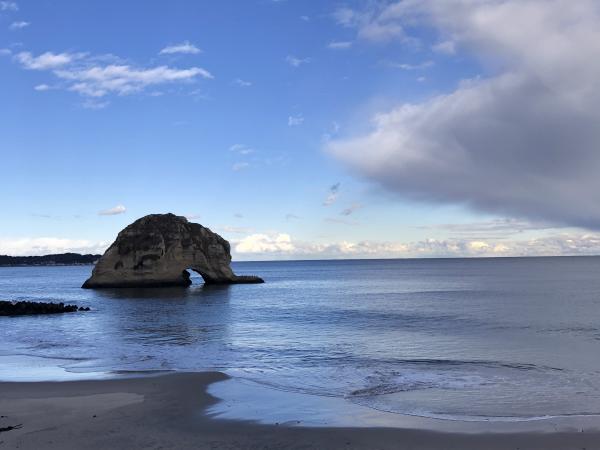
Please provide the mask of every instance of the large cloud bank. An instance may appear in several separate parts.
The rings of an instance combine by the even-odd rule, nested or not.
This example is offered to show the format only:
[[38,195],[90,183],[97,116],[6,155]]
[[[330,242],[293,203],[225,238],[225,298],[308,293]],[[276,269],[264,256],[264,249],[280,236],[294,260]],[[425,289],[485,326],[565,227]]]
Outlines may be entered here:
[[461,237],[453,237],[446,239],[425,239],[420,241],[404,242],[366,241],[355,242],[343,241],[323,243],[296,241],[288,234],[279,233],[253,234],[232,243],[234,259],[247,260],[349,258],[410,258],[433,257],[482,257],[527,256],[586,255],[597,255],[600,251],[600,235],[596,233],[583,234],[579,233],[571,234],[565,233],[530,239],[516,239],[496,237],[484,237],[472,239]]
[[359,173],[393,191],[409,197],[427,201],[465,204],[480,211],[598,229],[600,222],[600,2],[592,0],[404,0],[362,15],[356,27],[391,26],[396,30],[408,23],[430,25],[436,29],[443,47],[475,55],[497,75],[465,81],[454,91],[419,104],[403,104],[374,116],[371,130],[365,135],[330,142],[327,149]]

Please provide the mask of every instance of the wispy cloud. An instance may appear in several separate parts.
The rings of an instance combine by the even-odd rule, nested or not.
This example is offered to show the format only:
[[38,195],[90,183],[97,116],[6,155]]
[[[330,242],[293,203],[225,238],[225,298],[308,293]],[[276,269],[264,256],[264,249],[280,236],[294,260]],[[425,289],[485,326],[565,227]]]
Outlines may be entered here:
[[438,224],[417,227],[421,230],[442,231],[453,236],[471,237],[502,238],[507,238],[511,236],[521,234],[530,231],[538,231],[557,230],[561,228],[546,222],[532,221],[510,218],[497,218],[478,222]]
[[253,83],[249,81],[238,78],[233,81],[233,83],[236,85],[240,87],[248,87],[252,86]]
[[46,91],[51,89],[51,87],[49,85],[45,84],[39,84],[34,87],[34,90],[39,91]]
[[323,203],[323,206],[329,206],[335,203],[339,195],[341,184],[342,183],[338,182],[329,187],[328,193],[326,198]]
[[350,41],[333,41],[327,44],[327,48],[334,50],[342,50],[351,48],[353,43]]
[[359,11],[348,7],[341,7],[335,10],[333,14],[334,20],[340,25],[349,28],[355,28],[357,31],[357,37],[365,40],[377,42],[383,42],[395,39],[406,39],[405,31],[396,17],[387,13],[389,5],[383,2],[369,2],[367,8]]
[[456,53],[456,43],[453,41],[447,40],[449,41],[443,41],[433,45],[431,49],[435,52],[444,54],[448,55],[452,55]]
[[10,30],[17,30],[22,29],[29,26],[30,24],[30,22],[22,21],[16,21],[12,23],[11,24],[9,27]]
[[113,92],[119,95],[125,95],[143,91],[147,87],[161,84],[185,81],[191,81],[199,77],[212,80],[212,75],[204,69],[196,67],[185,69],[176,69],[165,66],[150,68],[136,68],[126,65],[109,65],[104,67],[96,66],[80,69],[61,69],[54,72],[59,78],[72,82],[69,89],[85,96],[96,97],[102,97]]
[[143,92],[147,88],[154,88],[159,85],[178,83],[192,83],[201,78],[206,79],[214,78],[212,74],[205,69],[198,67],[179,69],[163,65],[156,67],[137,67],[126,63],[114,55],[92,56],[87,53],[62,53],[46,52],[36,56],[24,50],[13,57],[26,70],[50,71],[59,81],[55,87],[75,92],[86,98],[101,98],[111,94],[120,96]]
[[300,58],[292,55],[288,55],[285,60],[288,64],[295,68],[299,67],[304,64],[311,62],[311,58],[305,57],[307,58]]
[[0,1],[0,11],[18,11],[19,9],[18,5],[16,2],[10,1]]
[[285,220],[287,221],[291,221],[300,219],[300,217],[294,214],[290,213],[289,213],[285,215]]
[[389,67],[408,71],[421,70],[429,68],[434,66],[434,62],[429,60],[421,63],[414,64],[394,62],[392,61],[385,61],[384,64]]
[[89,98],[91,99],[87,99],[82,103],[82,107],[86,109],[95,110],[100,110],[105,108],[109,106],[111,102],[107,101],[103,101],[93,98]]
[[234,144],[228,149],[232,152],[239,153],[237,154],[243,155],[247,155],[253,153],[254,153],[254,149],[247,146],[248,145],[242,144]]
[[234,163],[232,167],[232,170],[237,172],[238,171],[244,170],[250,166],[250,164],[246,162],[236,162],[238,163]]
[[104,216],[108,216],[122,214],[126,212],[126,207],[120,204],[116,206],[115,207],[99,211],[98,214]]
[[65,66],[79,59],[83,58],[86,55],[82,53],[60,53],[46,52],[36,56],[29,52],[20,52],[14,57],[25,69],[32,70],[50,70]]
[[161,55],[184,54],[198,54],[202,52],[202,50],[193,44],[188,41],[183,42],[178,44],[170,45],[162,49],[159,53]]
[[349,216],[353,214],[356,211],[362,208],[364,206],[363,205],[359,203],[354,203],[356,204],[353,204],[347,208],[344,209],[339,213],[344,216]]
[[288,126],[298,126],[303,124],[304,122],[304,118],[302,115],[298,115],[296,116],[289,116],[288,119]]
[[336,217],[328,217],[324,219],[325,222],[330,223],[336,224],[349,225],[353,226],[358,225],[358,222],[349,219]]

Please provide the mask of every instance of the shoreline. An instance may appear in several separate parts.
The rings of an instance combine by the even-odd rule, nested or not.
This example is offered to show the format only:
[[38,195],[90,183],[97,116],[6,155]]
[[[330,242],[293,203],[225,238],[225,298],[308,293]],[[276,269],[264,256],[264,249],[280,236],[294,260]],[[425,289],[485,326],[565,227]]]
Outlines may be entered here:
[[[352,448],[361,449],[388,448],[490,450],[519,448],[553,450],[578,449],[600,449],[600,433],[599,420],[587,421],[581,418],[571,421],[545,419],[523,422],[467,422],[431,419],[387,413],[398,417],[398,426],[308,426],[293,420],[268,425],[254,420],[231,419],[214,407],[227,408],[227,403],[212,395],[215,386],[228,387],[229,376],[220,372],[181,372],[96,380],[51,382],[0,382],[0,428],[17,427],[0,433],[0,448],[36,449],[41,448],[162,448]],[[282,404],[272,403],[270,407],[276,411]],[[268,406],[270,398],[263,402]],[[289,408],[297,408],[293,402]]]

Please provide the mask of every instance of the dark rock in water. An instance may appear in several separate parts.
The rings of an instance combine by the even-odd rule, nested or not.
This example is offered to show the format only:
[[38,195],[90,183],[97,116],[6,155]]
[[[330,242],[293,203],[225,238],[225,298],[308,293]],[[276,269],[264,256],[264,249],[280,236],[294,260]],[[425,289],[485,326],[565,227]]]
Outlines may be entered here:
[[75,305],[66,305],[63,303],[47,303],[22,301],[18,302],[0,301],[0,316],[36,315],[37,314],[55,314],[82,311],[90,311],[89,307],[78,307]]
[[197,223],[191,223],[184,217],[167,214],[152,214],[139,219],[120,232],[116,240],[97,263],[90,278],[83,284],[82,288],[139,287],[187,286],[191,284],[188,268],[199,273],[207,284],[260,283],[264,282],[261,278],[254,276],[236,276],[230,266],[231,259],[229,243],[219,235]]

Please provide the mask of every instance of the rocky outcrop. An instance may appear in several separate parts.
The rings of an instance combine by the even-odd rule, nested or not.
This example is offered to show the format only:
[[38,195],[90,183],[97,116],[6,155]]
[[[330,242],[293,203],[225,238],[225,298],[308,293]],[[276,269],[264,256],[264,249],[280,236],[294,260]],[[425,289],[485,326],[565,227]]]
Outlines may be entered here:
[[4,301],[0,301],[0,316],[38,315],[39,314],[55,314],[82,311],[89,311],[90,307],[78,307],[75,305],[66,305],[62,303],[21,301],[17,302]]
[[152,214],[139,219],[121,231],[114,242],[96,264],[91,276],[84,284],[82,288],[130,287],[190,286],[191,282],[188,269],[198,272],[207,284],[262,283],[262,279],[255,276],[236,276],[230,266],[231,259],[229,243],[219,235],[197,223],[190,223],[186,218],[170,214]]

